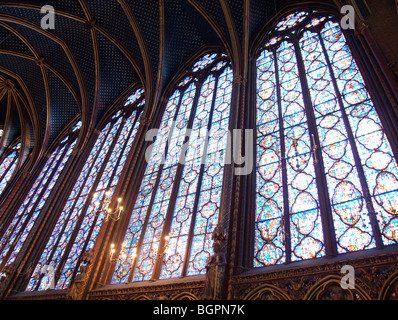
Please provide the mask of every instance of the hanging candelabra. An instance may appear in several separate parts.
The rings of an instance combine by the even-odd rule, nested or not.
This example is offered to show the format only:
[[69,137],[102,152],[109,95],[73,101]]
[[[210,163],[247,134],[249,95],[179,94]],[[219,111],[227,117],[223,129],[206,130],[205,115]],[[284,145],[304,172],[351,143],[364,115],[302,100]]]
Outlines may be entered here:
[[[107,222],[110,220],[116,221],[120,220],[122,212],[123,212],[123,206],[121,206],[122,198],[119,197],[117,201],[116,207],[113,209],[110,207],[111,203],[111,195],[112,195],[111,191],[106,191],[105,195],[107,196],[107,199],[103,201],[105,201],[105,205],[103,206],[104,216],[104,221]],[[100,202],[98,201],[94,202],[94,206],[97,211],[97,213],[99,213],[103,210],[100,209],[99,210]],[[97,196],[97,194],[94,194],[94,200]]]

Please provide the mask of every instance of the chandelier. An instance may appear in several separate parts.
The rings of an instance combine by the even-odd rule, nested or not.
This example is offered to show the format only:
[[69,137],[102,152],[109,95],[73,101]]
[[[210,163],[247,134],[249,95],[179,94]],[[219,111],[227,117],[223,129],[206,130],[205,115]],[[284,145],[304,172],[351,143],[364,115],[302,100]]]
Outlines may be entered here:
[[[94,201],[94,206],[97,212],[98,213],[99,213],[103,210],[105,215],[104,217],[104,221],[107,222],[110,220],[116,221],[120,220],[121,216],[122,213],[124,208],[121,205],[122,198],[118,197],[116,206],[113,210],[111,207],[111,198],[112,192],[110,191],[106,191],[105,194],[107,198],[108,199],[104,200],[105,203],[102,210],[98,207],[100,207],[100,201]],[[94,200],[96,199],[98,195],[95,192],[94,196]]]

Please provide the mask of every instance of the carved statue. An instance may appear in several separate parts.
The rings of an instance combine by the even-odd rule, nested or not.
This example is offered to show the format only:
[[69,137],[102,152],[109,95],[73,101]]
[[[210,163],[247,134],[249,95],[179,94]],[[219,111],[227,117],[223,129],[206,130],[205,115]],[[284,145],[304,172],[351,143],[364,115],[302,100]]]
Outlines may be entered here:
[[85,251],[81,257],[81,262],[83,263],[80,267],[80,271],[73,280],[68,290],[67,297],[69,299],[76,300],[80,299],[80,297],[84,289],[85,283],[91,266],[94,259],[94,253],[93,249],[89,249],[91,250]]
[[68,290],[67,295],[68,298],[73,300],[77,300],[79,297],[84,286],[84,285],[86,278],[86,269],[87,267],[83,265],[80,266],[80,271],[72,282]]
[[91,249],[87,251],[82,255],[82,261],[87,264],[87,265],[92,263],[94,255],[93,253],[93,249]]
[[214,254],[207,260],[206,267],[207,271],[206,276],[204,298],[207,299],[216,299],[220,290],[219,286],[221,276],[223,272],[223,267],[225,263],[225,256],[223,250],[225,244],[226,238],[225,234],[220,226],[217,226],[214,231],[212,236],[213,242],[213,248]]
[[12,263],[2,268],[1,272],[3,274],[0,278],[0,295],[1,297],[1,293],[5,288],[7,279],[15,270],[15,262]]
[[14,262],[10,264],[5,266],[2,270],[2,272],[8,276],[14,272],[16,267],[15,262]]

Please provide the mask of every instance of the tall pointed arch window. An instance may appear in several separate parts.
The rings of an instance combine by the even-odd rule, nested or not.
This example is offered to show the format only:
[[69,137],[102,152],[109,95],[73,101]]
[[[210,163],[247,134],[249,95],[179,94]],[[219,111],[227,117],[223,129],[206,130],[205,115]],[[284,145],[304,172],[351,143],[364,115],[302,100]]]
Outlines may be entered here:
[[159,126],[159,132],[153,145],[126,232],[115,267],[111,283],[122,283],[160,278],[163,279],[204,273],[206,262],[212,253],[211,235],[218,222],[226,145],[229,122],[232,81],[232,69],[226,55],[213,53],[205,55],[192,66],[183,81],[179,83],[169,99]]
[[[2,194],[8,183],[12,177],[17,167],[20,152],[21,144],[19,141],[18,143],[11,147],[9,151],[5,153],[1,162],[0,167],[0,195]],[[1,132],[1,136],[3,132],[3,130],[2,129]],[[1,137],[0,135],[0,139],[1,141]]]
[[320,13],[303,11],[291,14],[278,23],[261,48],[256,63],[256,120],[257,146],[255,214],[254,266],[258,267],[320,257],[329,254],[345,253],[398,243],[398,166],[391,147],[373,101],[337,19]]
[[1,238],[0,249],[0,271],[6,266],[14,262],[23,245],[38,217],[51,192],[72,152],[77,140],[78,133],[81,126],[80,120],[70,131],[67,136],[62,139],[49,157],[26,197],[15,215],[9,220],[3,220],[0,226],[0,234]]
[[124,107],[116,113],[100,132],[63,209],[53,229],[27,286],[27,291],[44,290],[48,287],[48,279],[41,271],[43,267],[52,268],[55,272],[55,289],[65,289],[78,271],[81,263],[81,255],[93,248],[102,224],[105,218],[106,211],[112,198],[127,158],[133,144],[139,125],[139,118],[144,105],[143,90],[139,89],[127,99]]

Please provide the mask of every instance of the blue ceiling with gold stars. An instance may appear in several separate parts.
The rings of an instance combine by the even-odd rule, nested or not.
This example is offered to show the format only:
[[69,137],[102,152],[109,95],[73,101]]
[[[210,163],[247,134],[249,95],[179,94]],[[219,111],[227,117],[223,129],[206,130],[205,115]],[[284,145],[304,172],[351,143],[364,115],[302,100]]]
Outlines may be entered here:
[[[183,64],[199,50],[207,45],[224,47],[227,53],[237,47],[243,48],[244,41],[249,41],[267,20],[290,1],[285,0],[78,0],[32,0],[28,1],[0,1],[0,94],[3,82],[11,82],[16,93],[14,103],[0,102],[1,113],[0,127],[12,126],[13,137],[18,136],[25,125],[34,131],[35,144],[45,149],[56,139],[65,127],[80,118],[84,119],[87,132],[93,129],[107,110],[130,88],[136,84],[148,89],[146,100],[156,105],[153,92],[163,92]],[[41,21],[45,14],[40,12],[43,5],[51,5],[55,11],[54,29],[42,29]],[[13,112],[13,116],[21,119],[6,122],[7,107],[16,108],[16,104],[20,105],[21,112]]]

